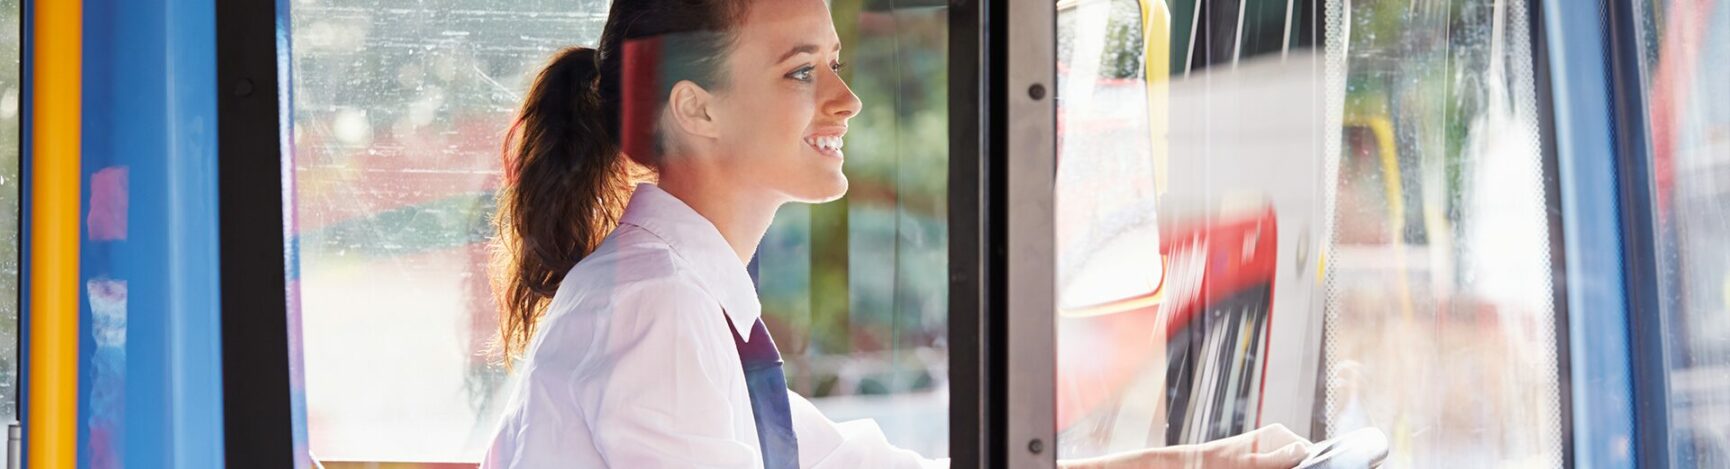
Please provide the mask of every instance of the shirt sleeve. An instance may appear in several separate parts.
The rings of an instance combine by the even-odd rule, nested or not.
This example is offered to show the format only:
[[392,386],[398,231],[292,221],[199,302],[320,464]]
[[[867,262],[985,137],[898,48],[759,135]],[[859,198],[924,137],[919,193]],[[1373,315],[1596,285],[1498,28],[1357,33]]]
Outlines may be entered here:
[[749,425],[741,426],[739,418],[749,420],[750,415],[737,416],[729,393],[740,379],[738,365],[724,359],[735,351],[729,342],[723,351],[714,342],[713,328],[728,327],[718,304],[694,285],[677,282],[656,282],[652,285],[639,285],[615,296],[615,311],[605,315],[603,339],[596,343],[598,350],[572,384],[576,398],[588,410],[594,443],[610,468],[757,468],[763,465],[754,444],[743,444],[757,441]]
[[866,419],[838,423],[831,421],[806,399],[789,390],[789,402],[793,423],[798,440],[800,467],[806,469],[842,469],[865,468],[906,469],[945,469],[951,466],[948,459],[926,459],[914,452],[890,445],[874,421]]

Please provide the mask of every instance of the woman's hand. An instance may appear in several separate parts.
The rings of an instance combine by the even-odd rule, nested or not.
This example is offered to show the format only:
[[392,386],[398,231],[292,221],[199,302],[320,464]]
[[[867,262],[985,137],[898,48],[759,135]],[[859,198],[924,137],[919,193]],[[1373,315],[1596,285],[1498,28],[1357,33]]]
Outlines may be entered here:
[[1126,452],[1095,458],[1059,461],[1058,466],[1065,469],[1111,469],[1134,468],[1157,469],[1291,469],[1306,457],[1310,442],[1278,423],[1246,433],[1198,445],[1187,445]]
[[1200,445],[1202,454],[1203,467],[1211,468],[1252,469],[1289,469],[1301,462],[1307,455],[1311,442],[1291,431],[1281,424],[1272,424],[1253,431]]

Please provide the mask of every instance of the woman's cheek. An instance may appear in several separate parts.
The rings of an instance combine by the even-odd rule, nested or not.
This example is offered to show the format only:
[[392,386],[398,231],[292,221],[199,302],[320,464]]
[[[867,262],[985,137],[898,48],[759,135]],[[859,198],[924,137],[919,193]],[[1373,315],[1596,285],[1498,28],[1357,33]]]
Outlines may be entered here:
[[787,117],[786,125],[797,130],[801,139],[807,130],[819,124],[815,119],[815,107],[813,99],[806,98],[787,103],[787,108],[783,111]]

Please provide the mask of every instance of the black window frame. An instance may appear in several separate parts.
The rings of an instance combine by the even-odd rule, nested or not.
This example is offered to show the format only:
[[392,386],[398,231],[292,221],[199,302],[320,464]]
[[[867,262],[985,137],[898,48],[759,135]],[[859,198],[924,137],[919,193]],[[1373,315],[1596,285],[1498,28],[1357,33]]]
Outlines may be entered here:
[[286,4],[271,0],[229,0],[216,3],[217,54],[219,222],[221,294],[222,367],[225,459],[228,467],[290,467],[296,459],[291,379],[287,284],[284,205],[283,161],[284,115],[279,106],[286,101],[287,70],[279,70],[278,30],[286,36]]

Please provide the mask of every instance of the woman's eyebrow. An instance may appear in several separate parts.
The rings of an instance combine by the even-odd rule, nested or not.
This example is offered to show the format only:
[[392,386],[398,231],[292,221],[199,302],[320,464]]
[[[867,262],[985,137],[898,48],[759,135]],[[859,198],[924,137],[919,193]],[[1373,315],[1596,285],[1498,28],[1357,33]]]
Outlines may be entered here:
[[802,44],[792,48],[777,59],[776,63],[783,62],[792,57],[801,53],[814,54],[820,49],[816,44]]
[[[813,44],[802,44],[792,48],[777,59],[776,63],[781,63],[794,56],[802,53],[815,54],[820,50],[820,46]],[[837,42],[833,48],[835,52],[841,51],[841,44]]]

